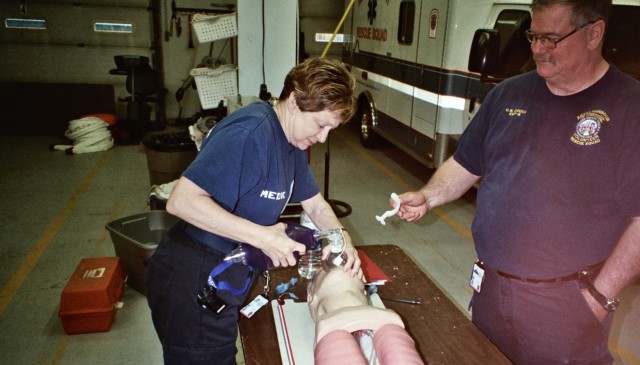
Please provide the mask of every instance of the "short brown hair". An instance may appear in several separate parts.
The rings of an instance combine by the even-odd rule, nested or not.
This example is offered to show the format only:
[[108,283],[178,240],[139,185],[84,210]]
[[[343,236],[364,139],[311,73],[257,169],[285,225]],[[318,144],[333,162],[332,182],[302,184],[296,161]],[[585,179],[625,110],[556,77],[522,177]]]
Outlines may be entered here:
[[612,6],[612,0],[533,0],[531,6],[532,12],[553,5],[563,5],[571,7],[572,11],[572,17],[570,20],[574,26],[579,26],[587,22],[601,20],[608,22],[608,18],[610,14]]
[[286,76],[283,89],[280,95],[281,100],[287,99],[292,91],[295,95],[297,107],[302,111],[309,112],[330,111],[336,113],[343,123],[349,120],[355,112],[356,102],[354,94],[355,80],[352,75],[340,61],[324,58],[310,58],[295,66]]

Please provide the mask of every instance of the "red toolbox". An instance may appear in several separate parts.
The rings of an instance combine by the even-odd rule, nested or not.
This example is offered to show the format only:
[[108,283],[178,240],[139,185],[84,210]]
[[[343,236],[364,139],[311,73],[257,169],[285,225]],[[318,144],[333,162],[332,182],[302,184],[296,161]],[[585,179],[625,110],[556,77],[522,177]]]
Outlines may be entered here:
[[86,258],[81,261],[61,294],[61,300],[59,314],[66,334],[72,334],[96,332],[106,332],[110,330],[116,311],[116,305],[122,297],[124,289],[125,274],[119,257],[106,257],[102,258]]

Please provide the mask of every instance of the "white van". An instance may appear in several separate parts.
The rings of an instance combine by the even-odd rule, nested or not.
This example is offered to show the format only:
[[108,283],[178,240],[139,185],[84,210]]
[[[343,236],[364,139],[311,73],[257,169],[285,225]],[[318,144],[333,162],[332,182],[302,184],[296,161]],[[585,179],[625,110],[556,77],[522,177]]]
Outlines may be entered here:
[[[463,131],[477,111],[486,93],[499,81],[534,68],[530,46],[525,36],[531,21],[529,0],[356,0],[344,23],[345,42],[343,49],[343,62],[349,65],[357,81],[356,93],[359,103],[355,121],[360,124],[360,140],[365,147],[373,147],[384,138],[429,167],[437,167],[451,154],[457,138]],[[620,69],[640,80],[640,0],[615,1],[604,48],[605,57]]]

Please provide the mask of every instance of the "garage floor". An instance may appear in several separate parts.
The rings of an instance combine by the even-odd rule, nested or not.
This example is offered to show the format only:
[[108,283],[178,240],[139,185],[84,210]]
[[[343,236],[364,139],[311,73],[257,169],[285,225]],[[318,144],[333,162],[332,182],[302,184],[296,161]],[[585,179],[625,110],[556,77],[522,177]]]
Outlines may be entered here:
[[[46,150],[49,144],[59,142],[50,137],[1,137],[0,138],[1,193],[0,250],[0,352],[3,364],[162,364],[161,349],[151,323],[145,296],[127,287],[110,332],[68,336],[64,334],[58,313],[61,292],[81,259],[87,257],[115,256],[114,247],[105,225],[114,220],[147,211],[149,180],[146,156],[137,146],[117,146],[109,151],[71,156]],[[469,229],[475,211],[473,191],[463,198],[431,213],[418,223],[412,224],[391,218],[384,227],[375,221],[375,216],[387,210],[389,194],[419,188],[428,178],[431,172],[391,146],[373,150],[363,150],[358,141],[356,124],[334,131],[330,141],[330,177],[329,198],[349,204],[353,212],[341,219],[358,245],[394,243],[402,247],[449,296],[465,314],[471,291],[467,283],[475,256]],[[640,284],[636,283],[622,294],[609,346],[615,352],[616,364],[640,364]],[[326,145],[313,147],[311,162],[322,190]]]

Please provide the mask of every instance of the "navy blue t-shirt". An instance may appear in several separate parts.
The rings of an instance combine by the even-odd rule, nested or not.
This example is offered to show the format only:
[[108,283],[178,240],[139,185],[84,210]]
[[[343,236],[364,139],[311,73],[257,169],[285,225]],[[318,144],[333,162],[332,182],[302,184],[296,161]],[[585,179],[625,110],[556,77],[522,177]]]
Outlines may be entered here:
[[462,136],[454,159],[472,173],[483,177],[477,196],[477,210],[472,229],[478,257],[490,266],[509,273],[525,277],[546,278],[562,276],[604,260],[609,256],[631,217],[640,217],[640,84],[611,66],[604,77],[591,87],[574,95],[564,96],[553,95],[535,71],[501,82],[487,97],[477,115]]
[[[287,140],[273,107],[265,102],[248,105],[234,112],[218,123],[204,140],[197,157],[183,175],[211,195],[216,202],[229,212],[255,223],[266,226],[275,224],[288,202],[300,202],[315,196],[319,189],[309,166],[306,152],[291,145]],[[209,234],[212,238],[216,235]]]

